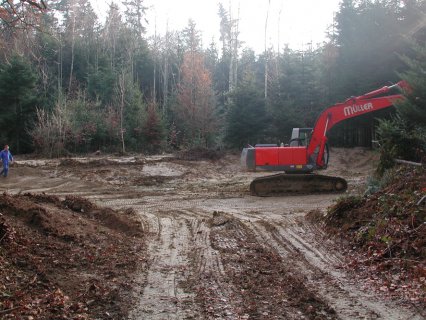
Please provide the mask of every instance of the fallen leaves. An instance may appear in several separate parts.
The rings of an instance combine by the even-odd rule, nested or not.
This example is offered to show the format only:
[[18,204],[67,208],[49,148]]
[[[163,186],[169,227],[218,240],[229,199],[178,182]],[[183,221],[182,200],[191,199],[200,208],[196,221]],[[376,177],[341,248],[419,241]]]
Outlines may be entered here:
[[381,292],[389,297],[416,304],[425,309],[426,303],[426,285],[425,281],[426,271],[426,207],[417,204],[426,180],[426,173],[424,169],[400,168],[393,173],[387,186],[383,190],[364,198],[352,197],[340,199],[329,211],[326,217],[322,221],[329,232],[347,240],[348,244],[346,251],[347,263],[345,267],[358,270],[363,277],[368,279],[366,289]]
[[[100,209],[86,200],[74,197],[62,202],[58,198],[45,195],[32,195],[28,194],[15,196],[5,195],[0,196],[0,261],[0,319],[110,319],[125,318],[132,300],[128,292],[131,287],[132,274],[144,266],[146,262],[146,249],[140,224],[138,229],[135,216],[105,209]],[[74,210],[67,209],[70,205]]]

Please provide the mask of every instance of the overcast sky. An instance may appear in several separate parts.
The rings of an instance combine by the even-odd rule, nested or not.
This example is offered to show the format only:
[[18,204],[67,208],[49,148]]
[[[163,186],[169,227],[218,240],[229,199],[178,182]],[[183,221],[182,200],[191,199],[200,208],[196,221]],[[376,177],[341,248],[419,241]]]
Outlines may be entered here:
[[[220,24],[218,14],[218,3],[221,2],[228,11],[232,10],[232,15],[237,18],[239,10],[239,18],[240,40],[245,42],[244,46],[252,47],[258,53],[263,52],[265,40],[265,21],[268,10],[268,0],[145,0],[144,4],[148,7],[147,16],[148,23],[147,30],[148,35],[154,34],[155,26],[158,34],[164,34],[168,23],[169,30],[181,30],[187,26],[189,19],[193,19],[197,27],[202,33],[205,47],[209,45],[213,39],[219,43],[219,32]],[[281,50],[286,43],[293,49],[306,49],[310,41],[315,45],[325,40],[327,28],[332,24],[334,13],[338,10],[339,0],[270,0],[268,27],[267,44],[276,50],[279,42]],[[109,1],[101,0],[91,0],[95,10],[101,18],[107,9]]]

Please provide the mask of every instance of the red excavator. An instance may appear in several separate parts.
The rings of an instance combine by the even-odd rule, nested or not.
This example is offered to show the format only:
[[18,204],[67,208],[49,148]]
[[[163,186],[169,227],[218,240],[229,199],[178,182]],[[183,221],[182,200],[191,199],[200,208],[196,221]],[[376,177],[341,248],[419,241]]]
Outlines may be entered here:
[[309,128],[294,128],[289,145],[281,146],[266,144],[251,146],[243,149],[241,157],[242,164],[246,169],[254,171],[258,169],[269,171],[284,171],[285,173],[256,178],[250,184],[251,195],[262,196],[269,196],[292,193],[339,192],[347,190],[347,182],[344,178],[313,174],[313,171],[327,168],[329,153],[326,134],[332,127],[341,121],[392,106],[396,101],[404,99],[403,94],[388,94],[395,88],[408,90],[408,83],[401,81],[391,86],[386,86],[360,96],[348,98],[345,102],[336,104],[328,108],[320,114],[313,129]]

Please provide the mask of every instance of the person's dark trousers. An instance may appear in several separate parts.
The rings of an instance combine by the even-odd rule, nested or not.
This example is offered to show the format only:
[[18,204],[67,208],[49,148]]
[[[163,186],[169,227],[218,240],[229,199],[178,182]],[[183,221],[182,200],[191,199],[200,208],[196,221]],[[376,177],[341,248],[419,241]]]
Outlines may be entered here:
[[8,167],[6,166],[4,166],[2,171],[0,173],[1,176],[3,174],[4,177],[7,177],[8,171]]

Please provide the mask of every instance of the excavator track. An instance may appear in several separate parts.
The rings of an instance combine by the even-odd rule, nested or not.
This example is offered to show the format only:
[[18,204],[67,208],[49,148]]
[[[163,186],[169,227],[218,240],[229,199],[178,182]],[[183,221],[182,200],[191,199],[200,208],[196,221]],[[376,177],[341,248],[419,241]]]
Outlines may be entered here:
[[295,194],[324,193],[337,193],[346,191],[347,187],[347,183],[344,178],[313,174],[290,174],[282,173],[279,174],[256,178],[250,183],[250,191],[253,196],[275,196]]

